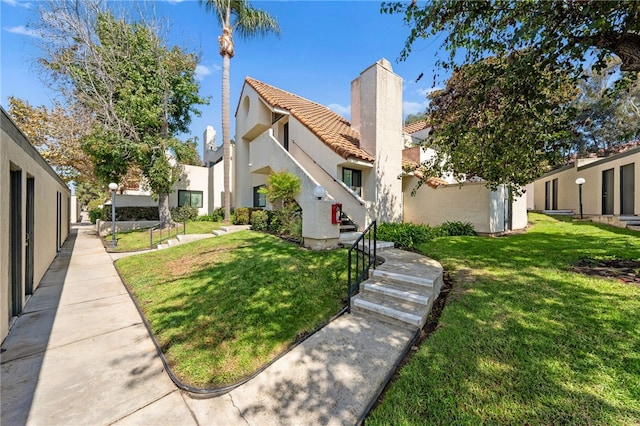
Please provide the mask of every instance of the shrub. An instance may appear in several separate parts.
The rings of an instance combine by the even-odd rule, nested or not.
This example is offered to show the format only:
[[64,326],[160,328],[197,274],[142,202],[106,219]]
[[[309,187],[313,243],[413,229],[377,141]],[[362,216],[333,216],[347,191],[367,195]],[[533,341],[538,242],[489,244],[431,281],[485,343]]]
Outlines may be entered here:
[[281,217],[280,212],[276,211],[267,211],[268,215],[268,225],[267,232],[273,233],[275,234],[279,233],[279,231],[282,225]]
[[215,208],[211,214],[211,220],[215,222],[220,222],[224,220],[224,208]]
[[200,215],[194,220],[198,221],[203,222],[208,222],[213,221],[212,214],[206,214],[202,215]]
[[442,224],[436,228],[436,236],[472,236],[476,235],[475,229],[471,223],[465,222],[456,221],[454,222],[446,222]]
[[382,223],[377,228],[377,240],[391,241],[394,242],[395,246],[399,248],[403,248],[412,249],[417,245],[433,238],[434,232],[432,228],[427,225],[419,225],[408,223]]
[[[157,206],[143,207],[134,206],[120,207],[116,206],[116,221],[155,221],[159,220],[159,211]],[[111,205],[106,205],[102,212],[102,220],[109,221],[111,220]]]
[[269,215],[266,211],[262,210],[259,210],[251,212],[250,223],[253,230],[258,231],[264,232],[268,230]]
[[89,218],[92,224],[95,224],[97,220],[102,218],[103,212],[102,208],[94,208],[89,211]]
[[179,222],[190,221],[198,219],[198,208],[191,206],[183,206],[176,208],[170,208],[171,212],[172,220]]
[[235,208],[235,213],[233,218],[232,223],[236,225],[245,225],[249,224],[250,216],[250,209],[248,208],[237,208],[236,210]]

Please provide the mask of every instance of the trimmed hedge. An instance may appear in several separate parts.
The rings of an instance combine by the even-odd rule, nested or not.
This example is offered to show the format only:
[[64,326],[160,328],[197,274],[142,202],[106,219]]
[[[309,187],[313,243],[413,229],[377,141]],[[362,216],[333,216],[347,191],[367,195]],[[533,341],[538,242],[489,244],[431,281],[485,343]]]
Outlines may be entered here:
[[383,223],[377,226],[377,240],[390,241],[394,242],[396,247],[404,249],[413,249],[419,244],[424,243],[436,237],[461,236],[471,236],[476,235],[473,225],[468,222],[446,222],[438,226],[434,227],[422,224],[417,225],[409,223]]
[[[157,206],[147,207],[134,207],[130,206],[124,207],[116,207],[116,221],[150,221],[159,220],[159,211]],[[107,221],[111,221],[111,206],[109,204],[103,208],[102,215],[102,220]]]

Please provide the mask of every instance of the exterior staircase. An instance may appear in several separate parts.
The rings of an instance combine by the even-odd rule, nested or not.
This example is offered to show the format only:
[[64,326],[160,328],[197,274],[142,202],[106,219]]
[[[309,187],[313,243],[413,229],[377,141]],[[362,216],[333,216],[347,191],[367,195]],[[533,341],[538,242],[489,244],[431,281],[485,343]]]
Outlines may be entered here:
[[372,316],[381,320],[414,329],[423,327],[432,308],[434,300],[438,297],[443,284],[443,268],[438,262],[418,254],[393,248],[393,243],[378,241],[377,256],[383,263],[369,273],[369,278],[360,284],[359,293],[351,298],[350,305],[352,314]]
[[252,229],[250,225],[229,225],[227,226],[223,226],[218,230],[213,230],[212,233],[217,236],[224,235],[231,233]]

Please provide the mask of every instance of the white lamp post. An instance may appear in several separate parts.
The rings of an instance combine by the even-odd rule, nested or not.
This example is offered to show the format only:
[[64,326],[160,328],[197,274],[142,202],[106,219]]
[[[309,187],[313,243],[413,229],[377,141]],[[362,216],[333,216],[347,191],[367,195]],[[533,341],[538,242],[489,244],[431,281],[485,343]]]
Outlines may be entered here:
[[578,177],[575,181],[579,188],[579,203],[580,215],[580,219],[583,219],[583,214],[582,195],[582,186],[585,182],[584,178]]
[[314,196],[319,200],[320,200],[326,195],[326,191],[324,187],[320,185],[319,185],[315,187],[313,191]]
[[110,246],[112,247],[112,248],[117,246],[116,234],[115,219],[115,193],[118,187],[119,186],[115,183],[110,183],[108,187],[111,192],[111,206],[112,210],[111,214],[112,218],[112,238]]

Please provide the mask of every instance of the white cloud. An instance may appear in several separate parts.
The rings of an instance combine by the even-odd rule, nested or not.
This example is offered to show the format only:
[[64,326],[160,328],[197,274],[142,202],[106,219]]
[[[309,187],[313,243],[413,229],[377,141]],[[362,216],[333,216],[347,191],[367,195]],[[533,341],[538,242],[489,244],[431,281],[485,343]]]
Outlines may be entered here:
[[195,77],[198,81],[202,81],[206,76],[212,74],[212,72],[210,68],[204,65],[200,64],[199,63],[196,67],[195,72]]
[[5,30],[11,33],[33,37],[39,38],[39,34],[35,31],[27,28],[23,26],[17,26],[15,27],[5,28]]
[[403,101],[403,114],[405,117],[410,114],[424,113],[429,103],[428,101],[419,102]]
[[31,8],[32,4],[30,2],[26,2],[14,0],[2,0],[2,2],[10,6],[16,7]]
[[441,90],[443,90],[443,88],[439,87],[434,87],[430,88],[425,88],[417,89],[416,92],[417,93],[420,95],[425,97],[436,91]]
[[339,114],[343,116],[350,116],[350,105],[346,106],[343,106],[339,104],[335,104],[330,104],[329,103],[328,108],[338,114]]

